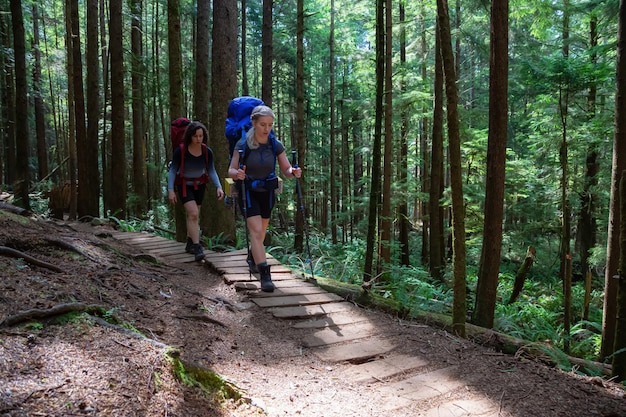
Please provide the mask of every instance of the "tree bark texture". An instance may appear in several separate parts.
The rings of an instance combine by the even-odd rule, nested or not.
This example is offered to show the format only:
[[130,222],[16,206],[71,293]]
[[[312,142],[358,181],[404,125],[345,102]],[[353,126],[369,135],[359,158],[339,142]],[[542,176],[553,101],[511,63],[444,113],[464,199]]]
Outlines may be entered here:
[[111,215],[121,219],[126,217],[127,166],[125,146],[125,104],[123,46],[122,0],[110,0],[110,16],[109,25],[111,73],[111,155],[110,168],[111,188],[110,205]]
[[453,331],[460,336],[465,338],[466,308],[466,260],[465,231],[461,151],[461,147],[458,108],[458,93],[456,83],[450,28],[450,21],[448,11],[448,4],[446,0],[437,0],[439,31],[441,38],[441,50],[445,77],[450,164],[450,177],[452,200],[453,261],[453,275],[454,279],[453,288],[454,293],[453,306]]
[[29,146],[30,138],[28,126],[28,90],[26,68],[26,49],[24,24],[21,0],[10,0],[10,4],[14,44],[15,90],[15,110],[16,176],[14,186],[16,200],[15,204],[30,211],[29,184],[30,180],[29,165]]
[[[617,313],[614,346],[613,350],[614,354],[612,362],[612,377],[619,381],[626,379],[626,277],[623,272],[619,272],[615,278],[618,283],[617,305],[616,308]],[[619,271],[626,271],[626,171],[622,171],[621,176],[619,192],[619,208],[621,221],[619,227],[620,252],[619,253]]]
[[491,12],[489,108],[489,124],[487,158],[486,190],[484,204],[484,225],[481,257],[479,268],[474,315],[474,323],[488,328],[493,327],[500,263],[502,240],[502,225],[504,213],[504,196],[506,152],[508,125],[508,0],[493,0]]
[[[224,128],[228,105],[230,101],[237,94],[237,81],[238,35],[237,21],[238,17],[237,0],[215,0],[213,4],[213,28],[211,73],[212,85],[211,89],[212,95],[211,121],[209,126],[210,144],[214,153],[216,169],[219,177],[223,180],[227,175],[229,160],[229,153],[228,144],[224,137]],[[208,235],[215,236],[221,233],[230,242],[236,242],[234,218],[232,212],[224,207],[223,203],[215,198],[215,188],[209,184],[207,188],[208,201],[205,201],[210,210],[211,216],[210,222],[205,229]]]

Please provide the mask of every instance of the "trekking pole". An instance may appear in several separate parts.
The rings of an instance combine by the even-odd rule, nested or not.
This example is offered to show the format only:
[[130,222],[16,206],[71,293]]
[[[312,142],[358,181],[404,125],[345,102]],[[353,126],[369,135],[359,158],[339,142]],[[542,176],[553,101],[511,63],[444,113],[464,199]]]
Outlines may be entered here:
[[[314,269],[312,263],[311,253],[310,249],[308,231],[308,226],[304,204],[301,186],[300,179],[296,177],[296,187],[298,198],[298,202],[300,210],[302,215],[303,221],[303,226],[308,257],[306,261],[310,266],[311,271],[312,279],[315,280]],[[296,151],[292,150],[292,168],[298,168],[296,157]]]
[[[249,246],[249,241],[247,221],[247,196],[246,192],[245,179],[241,181],[242,204],[244,219],[246,240],[247,256],[251,250]],[[245,150],[241,149],[237,152],[239,152],[239,160],[240,164],[239,165],[240,169],[243,169],[244,165],[242,164],[244,151]],[[249,277],[251,280],[252,272],[249,266]]]

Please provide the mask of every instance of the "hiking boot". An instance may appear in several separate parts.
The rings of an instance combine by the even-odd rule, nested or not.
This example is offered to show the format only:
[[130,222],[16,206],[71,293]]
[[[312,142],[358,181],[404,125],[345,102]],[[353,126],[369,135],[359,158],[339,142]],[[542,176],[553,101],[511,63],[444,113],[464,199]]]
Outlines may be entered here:
[[186,253],[194,254],[193,242],[192,241],[190,237],[187,237],[187,241],[185,249]]
[[199,244],[193,244],[193,252],[195,260],[196,261],[200,261],[204,259],[205,255],[202,248],[201,244],[197,243]]
[[248,251],[247,263],[248,263],[250,273],[257,274],[255,273],[259,273],[259,270],[255,262],[252,254],[251,251]]
[[265,263],[257,265],[260,273],[261,289],[264,292],[274,292],[275,287],[271,279],[270,266]]

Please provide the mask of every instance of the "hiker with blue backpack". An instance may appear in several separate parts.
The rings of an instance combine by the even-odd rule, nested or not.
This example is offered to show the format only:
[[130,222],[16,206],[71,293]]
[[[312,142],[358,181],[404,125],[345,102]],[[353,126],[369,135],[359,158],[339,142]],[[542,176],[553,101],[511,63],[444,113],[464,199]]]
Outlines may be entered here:
[[186,213],[187,238],[186,251],[194,255],[195,261],[201,261],[205,256],[200,242],[199,213],[206,189],[206,185],[210,180],[217,189],[217,197],[220,201],[224,196],[224,192],[214,165],[213,151],[206,145],[208,134],[206,127],[198,121],[191,121],[186,128],[180,144],[174,148],[172,160],[168,175],[168,199],[171,204],[176,204],[179,198],[182,203]]
[[250,238],[250,248],[248,254],[248,261],[250,272],[260,274],[261,290],[265,292],[273,292],[275,287],[271,278],[270,267],[267,263],[264,242],[275,198],[275,191],[278,187],[278,178],[275,174],[277,161],[280,170],[286,178],[300,178],[302,173],[301,168],[292,166],[287,157],[284,146],[275,136],[272,129],[275,117],[271,108],[264,105],[257,105],[250,114],[251,126],[235,144],[228,172],[229,177],[237,181],[237,187],[239,199],[239,205],[246,218],[246,223]]

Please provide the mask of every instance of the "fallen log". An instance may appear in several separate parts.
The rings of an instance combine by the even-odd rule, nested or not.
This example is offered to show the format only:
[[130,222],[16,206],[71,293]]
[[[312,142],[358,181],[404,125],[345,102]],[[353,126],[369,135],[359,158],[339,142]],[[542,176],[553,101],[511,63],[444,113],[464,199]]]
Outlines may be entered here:
[[51,270],[57,272],[64,273],[65,271],[57,266],[33,257],[25,253],[15,249],[8,247],[4,246],[0,246],[0,255],[8,256],[16,258],[21,258],[28,263]]
[[4,318],[0,323],[0,327],[8,327],[35,319],[47,318],[72,312],[85,312],[90,313],[101,312],[106,310],[105,306],[80,303],[65,303],[46,309],[34,309],[26,310]]
[[23,216],[30,216],[32,213],[28,210],[25,209],[8,203],[2,202],[0,202],[0,210],[6,211],[15,214]]

